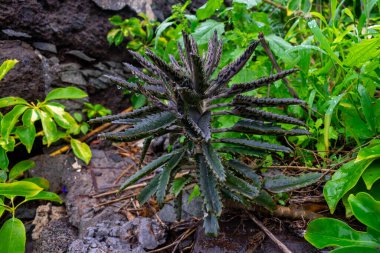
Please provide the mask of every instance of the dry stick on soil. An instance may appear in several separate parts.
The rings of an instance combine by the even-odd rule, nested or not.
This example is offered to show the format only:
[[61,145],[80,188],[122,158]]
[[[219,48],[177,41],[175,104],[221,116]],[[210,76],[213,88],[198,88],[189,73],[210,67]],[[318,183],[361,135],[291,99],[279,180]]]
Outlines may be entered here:
[[[99,198],[107,196],[118,193],[120,191],[118,190],[114,190],[110,191],[98,194],[92,196],[92,198]],[[128,187],[123,190],[123,191],[130,190],[138,188],[144,187],[148,184],[144,182],[142,183],[136,184]]]
[[133,197],[133,193],[132,195],[129,195],[119,198],[105,202],[103,202],[95,206],[95,207],[99,207],[110,204],[118,202],[122,200],[123,200]]
[[161,248],[150,251],[147,252],[147,253],[162,252],[162,251],[170,248],[174,246],[175,246],[174,250],[172,252],[178,247],[179,243],[188,237],[196,231],[197,227],[193,228],[190,228],[187,230],[172,243]]
[[255,216],[247,212],[247,213],[250,218],[265,234],[280,248],[282,252],[287,253],[291,253],[293,252],[289,250],[285,244],[284,244],[279,240],[278,240],[272,232],[264,226],[264,224],[258,220]]
[[[260,32],[259,37],[260,42],[269,58],[271,61],[274,67],[278,73],[282,71],[278,64],[269,47],[269,46],[265,40],[263,33],[261,33]],[[289,82],[286,77],[282,78],[288,90],[293,97],[299,99],[298,95],[297,94],[293,88],[291,87]]]
[[[81,142],[85,141],[91,137],[103,131],[112,125],[111,123],[106,123],[102,125],[93,130],[84,136],[79,139]],[[55,156],[63,153],[69,150],[70,149],[70,145],[66,145],[51,153],[50,152],[50,156]],[[132,111],[132,107],[130,107],[121,112],[122,113],[126,113]]]

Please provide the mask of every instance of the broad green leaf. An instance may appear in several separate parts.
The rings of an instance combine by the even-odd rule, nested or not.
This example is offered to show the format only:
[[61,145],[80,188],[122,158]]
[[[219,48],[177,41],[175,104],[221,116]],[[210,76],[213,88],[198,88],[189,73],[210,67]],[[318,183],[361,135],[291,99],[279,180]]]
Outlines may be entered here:
[[367,90],[363,85],[359,85],[358,87],[358,91],[360,95],[360,100],[363,112],[364,115],[368,126],[370,130],[374,133],[376,133],[376,122],[377,124],[376,116],[374,112],[374,106],[372,106],[372,103],[370,95],[369,95]]
[[48,101],[62,99],[78,99],[83,98],[88,96],[85,92],[78,88],[74,87],[66,87],[64,88],[57,88],[48,93],[45,99],[45,101]]
[[1,147],[0,148],[0,169],[4,169],[2,170],[8,169],[9,161],[6,150]]
[[[5,207],[1,206],[4,205],[3,197],[0,197],[0,218],[1,218],[5,210]],[[1,236],[0,239],[1,241]]]
[[137,198],[141,206],[142,205],[144,204],[156,193],[159,181],[159,180],[161,176],[162,175],[158,174],[142,189]]
[[6,170],[0,169],[0,183],[2,183],[6,182],[8,177],[7,172]]
[[271,177],[267,176],[264,180],[264,188],[265,188],[269,191],[275,193],[279,193],[291,191],[302,188],[317,182],[321,177],[322,175],[323,174],[315,172],[317,173],[306,173],[299,176],[294,176],[278,175]]
[[40,116],[44,134],[46,138],[47,142],[47,146],[50,146],[53,142],[57,141],[61,137],[57,129],[57,127],[54,121],[51,116],[47,113],[41,110],[38,110],[38,112],[39,116]]
[[4,116],[1,122],[1,134],[4,139],[7,140],[19,118],[24,112],[28,107],[24,105],[16,105],[11,111],[4,115]]
[[12,60],[5,60],[0,66],[0,82],[8,72],[14,67],[17,62],[18,64],[18,60],[14,59]]
[[379,253],[379,250],[375,249],[375,248],[359,246],[348,246],[350,247],[345,247],[339,248],[328,252],[331,253]]
[[27,177],[29,178],[24,178],[22,181],[30,182],[35,184],[42,188],[44,189],[42,190],[48,191],[50,187],[50,184],[48,180],[44,178],[40,177]]
[[375,160],[375,161],[371,163],[362,175],[362,177],[365,183],[368,190],[371,190],[372,186],[376,181],[380,179],[380,160]]
[[366,232],[362,232],[354,230],[350,226],[343,222],[339,220],[330,218],[320,218],[310,222],[305,235],[305,239],[314,246],[318,248],[323,248],[333,246],[339,247],[352,246],[379,247],[380,247],[380,238],[377,238],[370,234]]
[[146,97],[144,95],[138,94],[137,95],[136,93],[132,95],[131,100],[132,105],[133,109],[138,109],[144,106],[145,104],[146,106],[147,101]]
[[163,167],[163,171],[161,173],[158,186],[156,195],[157,197],[157,201],[160,205],[164,203],[166,192],[167,187],[169,183],[170,178],[172,174],[173,170],[175,170],[177,166],[181,161],[185,152],[180,152],[172,157]]
[[120,191],[131,185],[146,175],[152,172],[159,167],[164,164],[171,158],[178,153],[184,151],[181,149],[172,152],[168,154],[162,156],[151,162],[138,171],[127,179],[120,188]]
[[356,162],[362,161],[365,160],[369,160],[374,161],[372,160],[380,158],[380,144],[375,144],[377,145],[365,147],[360,149],[360,150],[355,161]]
[[22,175],[24,172],[30,169],[35,167],[35,162],[31,160],[25,160],[20,162],[19,162],[15,165],[12,168],[9,173],[9,180],[11,181]]
[[186,178],[185,177],[175,178],[172,184],[171,191],[174,195],[175,196],[177,197],[180,192],[182,191],[183,187],[191,181],[191,179],[190,177]]
[[22,196],[26,197],[29,196],[33,196],[37,194],[43,190],[44,189],[31,182],[19,181],[18,182],[8,183],[0,183],[0,195]]
[[233,3],[239,3],[246,4],[248,9],[252,8],[252,7],[256,6],[262,2],[262,0],[233,0]]
[[208,43],[209,39],[211,39],[213,35],[215,30],[217,31],[218,35],[220,35],[224,33],[224,24],[220,22],[215,21],[211,19],[209,19],[198,26],[195,31],[192,35],[199,45],[206,44]]
[[21,220],[20,220],[16,218],[9,218],[3,225],[0,230],[0,252],[5,253],[25,253],[26,233],[24,225]]
[[6,107],[14,105],[27,105],[28,103],[24,99],[17,97],[3,97],[5,98],[0,98],[0,108]]
[[337,57],[331,48],[330,44],[328,40],[323,34],[316,21],[314,20],[308,22],[308,25],[312,32],[313,32],[315,39],[319,42],[322,49],[326,51],[331,58],[339,65],[342,67],[343,67],[343,65],[339,58]]
[[26,196],[25,201],[38,200],[44,200],[56,202],[61,204],[62,202],[61,198],[55,193],[52,192],[42,191],[37,194],[33,196],[27,197]]
[[365,192],[361,192],[356,195],[351,194],[348,199],[351,206],[352,211],[354,215],[360,222],[373,229],[380,232],[380,201],[376,201],[372,196]]
[[205,4],[198,8],[196,12],[196,15],[199,20],[203,20],[208,18],[212,16],[215,12],[217,10],[222,6],[223,2],[223,0],[208,0]]
[[371,164],[372,160],[364,160],[359,162],[351,161],[345,164],[336,172],[334,174],[331,179],[325,185],[323,191],[324,196],[329,207],[331,213],[334,213],[336,207],[340,199],[351,189],[356,185],[360,178],[363,173],[370,164]]
[[55,103],[46,103],[42,108],[47,110],[53,117],[57,124],[61,127],[65,129],[70,129],[70,133],[75,132],[75,130],[79,130],[79,126],[76,122],[74,118],[67,112],[63,109],[65,108],[59,104]]
[[191,203],[192,200],[200,196],[200,190],[198,185],[196,184],[195,184],[192,191],[191,192],[188,198],[188,203]]
[[329,106],[325,114],[324,121],[324,143],[325,147],[326,155],[329,150],[329,139],[330,133],[329,131],[331,123],[331,119],[335,108],[339,103],[345,94],[346,93],[344,93],[332,98],[328,101],[329,105]]
[[170,22],[166,20],[163,22],[157,27],[155,41],[155,47],[157,50],[158,43],[162,33],[169,27],[173,24],[174,24],[174,22]]
[[351,47],[348,54],[343,62],[343,64],[344,64],[351,67],[356,66],[360,67],[361,66],[366,62],[372,59],[378,59],[380,56],[380,37],[378,36],[370,39],[365,39],[360,42],[361,43],[353,44]]
[[35,126],[31,124],[32,125],[26,126],[21,126],[17,127],[15,133],[18,137],[20,141],[26,148],[28,152],[29,153],[30,153],[33,147],[36,135],[36,131]]
[[288,6],[287,4],[288,11],[288,15],[292,13],[290,12],[289,14],[289,11],[301,11],[305,13],[309,12],[311,8],[311,1],[309,0],[292,0],[288,1]]
[[72,148],[75,155],[82,160],[88,165],[91,159],[92,155],[90,147],[84,142],[79,141],[79,140],[71,138],[70,144]]
[[226,177],[224,168],[217,153],[214,150],[211,144],[209,143],[203,143],[202,146],[202,151],[208,165],[213,173],[217,178],[220,182],[224,182]]
[[22,121],[24,126],[29,126],[35,124],[33,123],[39,119],[40,119],[38,113],[36,109],[27,109],[24,113],[22,117]]

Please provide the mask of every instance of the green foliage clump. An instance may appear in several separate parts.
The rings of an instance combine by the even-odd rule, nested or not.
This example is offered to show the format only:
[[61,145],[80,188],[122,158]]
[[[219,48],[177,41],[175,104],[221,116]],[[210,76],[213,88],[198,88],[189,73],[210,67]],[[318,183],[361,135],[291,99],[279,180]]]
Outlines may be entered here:
[[[169,54],[170,65],[151,51],[147,50],[148,60],[136,52],[129,51],[135,58],[150,74],[145,73],[134,66],[126,64],[130,71],[138,78],[138,82],[133,83],[114,76],[107,77],[123,88],[143,94],[151,104],[130,113],[99,118],[89,121],[93,123],[107,122],[132,125],[132,127],[120,133],[106,133],[99,136],[118,141],[133,141],[145,139],[143,151],[144,155],[153,138],[168,134],[171,136],[171,151],[153,161],[128,178],[121,188],[125,188],[159,168],[163,171],[157,174],[140,194],[139,199],[143,204],[155,193],[159,204],[163,204],[169,187],[170,179],[185,168],[192,167],[186,177],[194,179],[186,182],[196,181],[199,185],[205,215],[204,226],[207,234],[216,235],[218,231],[218,219],[222,211],[222,195],[244,204],[258,203],[272,210],[275,205],[267,190],[278,193],[304,186],[317,181],[322,176],[318,173],[305,174],[300,177],[286,177],[279,175],[274,181],[262,183],[260,177],[253,169],[239,160],[239,153],[259,157],[271,152],[292,153],[291,148],[282,145],[256,140],[255,135],[293,136],[309,134],[303,121],[283,114],[272,112],[270,108],[298,105],[304,106],[305,102],[299,99],[287,98],[271,98],[251,96],[248,93],[261,87],[269,85],[297,71],[296,69],[285,70],[273,75],[248,82],[236,84],[229,86],[230,81],[244,66],[249,60],[262,39],[251,42],[247,49],[236,59],[216,73],[222,54],[223,44],[215,31],[208,43],[208,49],[202,54],[194,38],[184,32],[182,37],[184,48],[178,43],[179,61]],[[216,128],[213,123],[225,115],[233,115],[238,120],[229,128]],[[221,99],[228,100],[228,103],[220,103]]]

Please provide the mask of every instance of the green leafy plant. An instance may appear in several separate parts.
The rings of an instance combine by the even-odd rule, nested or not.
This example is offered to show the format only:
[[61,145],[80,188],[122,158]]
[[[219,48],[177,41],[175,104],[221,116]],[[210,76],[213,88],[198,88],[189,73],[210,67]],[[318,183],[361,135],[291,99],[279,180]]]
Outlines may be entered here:
[[[124,182],[121,190],[136,182],[143,177],[153,172],[158,168],[162,168],[162,172],[156,175],[142,191],[139,197],[140,202],[144,203],[155,193],[159,204],[163,204],[170,180],[187,165],[195,165],[187,176],[197,181],[203,199],[205,216],[204,221],[205,232],[210,235],[216,235],[218,231],[218,219],[222,211],[221,193],[229,198],[242,203],[258,203],[270,209],[274,207],[274,203],[267,191],[279,193],[301,187],[317,181],[322,176],[318,173],[305,174],[299,177],[276,176],[272,181],[268,179],[262,183],[258,174],[250,167],[238,160],[240,154],[255,156],[259,157],[269,152],[292,153],[291,149],[285,146],[256,140],[254,136],[269,135],[281,135],[288,136],[308,134],[305,123],[298,119],[278,113],[274,113],[270,110],[279,106],[306,105],[302,100],[289,98],[282,99],[248,96],[249,92],[269,85],[296,71],[296,69],[287,70],[249,82],[228,85],[233,77],[243,68],[263,39],[252,42],[246,50],[234,61],[225,67],[218,73],[214,73],[220,61],[222,50],[222,42],[215,31],[209,42],[208,49],[202,55],[193,37],[183,33],[184,50],[178,45],[180,62],[170,55],[171,64],[169,64],[149,50],[145,51],[151,62],[136,52],[129,51],[135,58],[151,75],[146,74],[130,64],[125,64],[135,76],[139,78],[138,82],[132,83],[116,76],[106,76],[121,87],[141,93],[149,100],[150,104],[130,113],[98,118],[90,121],[91,123],[106,122],[134,125],[122,133],[104,133],[99,136],[118,141],[133,141],[145,138],[142,159],[153,138],[167,134],[172,136],[172,148],[170,153],[163,155],[142,168]],[[215,128],[212,123],[225,115],[234,115],[236,123],[229,128]],[[220,103],[221,98],[229,100],[229,103]]]
[[15,216],[16,209],[26,202],[37,200],[44,200],[62,203],[61,199],[57,194],[48,191],[49,187],[49,183],[46,179],[35,177],[37,178],[26,178],[20,181],[16,181],[25,172],[35,166],[34,162],[29,160],[22,161],[13,166],[8,173],[4,170],[0,170],[0,216],[1,218],[5,211],[11,212],[12,217],[6,220],[0,229],[0,238],[1,242],[0,247],[0,252],[7,253],[25,253],[26,234],[25,227],[22,221]]
[[380,247],[380,225],[379,221],[380,209],[380,197],[379,193],[380,185],[380,162],[380,142],[374,139],[368,146],[361,148],[355,160],[346,163],[333,175],[332,179],[328,181],[324,187],[324,195],[332,214],[334,212],[339,201],[342,200],[346,210],[346,216],[353,216],[367,227],[367,232],[356,231],[343,222],[335,219],[327,218],[323,218],[312,221],[308,226],[305,238],[311,243],[318,248],[322,248],[331,246],[340,247],[332,252],[377,252],[376,249]]
[[[81,127],[75,120],[65,109],[63,105],[53,101],[64,99],[77,99],[87,97],[86,93],[79,89],[74,87],[68,87],[64,88],[57,88],[48,93],[44,101],[37,101],[37,103],[30,102],[30,103],[19,97],[8,97],[0,98],[0,108],[14,106],[6,115],[0,115],[1,122],[0,131],[0,169],[7,169],[8,163],[7,152],[13,151],[16,146],[21,144],[25,146],[28,152],[31,152],[36,136],[43,136],[43,143],[49,146],[58,140],[63,139],[69,142],[76,156],[88,164],[91,158],[91,151],[87,144],[73,138],[72,135],[76,135],[80,133]],[[42,131],[36,132],[35,122],[40,121],[42,125]],[[22,124],[18,123],[21,119]],[[8,67],[8,71],[11,69]]]
[[100,104],[98,104],[86,103],[88,102],[84,103],[84,107],[82,111],[87,114],[88,119],[91,119],[96,117],[109,115],[113,112],[111,110],[107,108]]

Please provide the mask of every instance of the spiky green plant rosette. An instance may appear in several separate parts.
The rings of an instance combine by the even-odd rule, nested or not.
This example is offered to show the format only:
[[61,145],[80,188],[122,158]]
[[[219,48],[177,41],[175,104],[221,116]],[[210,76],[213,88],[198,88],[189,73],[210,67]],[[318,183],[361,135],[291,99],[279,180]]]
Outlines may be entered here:
[[[139,200],[143,203],[155,194],[160,205],[164,202],[170,180],[188,164],[196,164],[189,173],[198,183],[203,201],[205,233],[215,235],[218,231],[218,219],[222,211],[221,194],[243,203],[253,202],[271,208],[274,204],[268,193],[263,188],[259,177],[254,170],[237,159],[239,155],[260,155],[270,152],[293,152],[289,147],[243,138],[218,138],[216,133],[225,132],[245,133],[240,136],[257,135],[297,135],[310,134],[307,130],[296,127],[290,130],[283,129],[278,123],[282,123],[305,127],[301,120],[260,109],[262,107],[284,106],[297,104],[304,105],[303,100],[287,98],[281,99],[246,96],[242,94],[270,84],[296,71],[294,68],[250,82],[228,85],[232,77],[236,75],[247,62],[260,42],[254,40],[241,56],[223,69],[216,76],[215,72],[220,60],[222,51],[222,43],[215,32],[208,44],[208,50],[201,55],[197,45],[192,37],[183,33],[184,50],[178,43],[180,62],[170,55],[170,65],[149,50],[145,51],[150,60],[134,52],[129,51],[141,65],[151,74],[149,75],[129,64],[125,64],[139,80],[136,84],[114,76],[107,76],[118,85],[126,89],[143,94],[148,98],[150,105],[141,108],[129,113],[93,119],[91,123],[110,122],[118,124],[127,124],[133,126],[123,132],[100,134],[106,138],[117,141],[133,141],[145,139],[142,155],[143,159],[152,139],[170,133],[173,146],[171,152],[163,155],[145,166],[128,178],[121,188],[126,188],[157,169],[162,169],[141,192]],[[213,128],[212,121],[221,115],[236,115],[241,119],[232,127],[224,129]],[[218,104],[221,100],[230,102]]]

